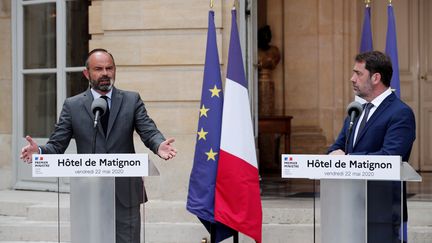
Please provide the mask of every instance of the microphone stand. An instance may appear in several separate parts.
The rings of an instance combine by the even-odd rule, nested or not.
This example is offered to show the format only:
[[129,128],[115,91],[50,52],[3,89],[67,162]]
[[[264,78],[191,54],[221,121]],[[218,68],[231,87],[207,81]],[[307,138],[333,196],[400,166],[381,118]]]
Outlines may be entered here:
[[345,154],[348,154],[348,145],[350,138],[352,134],[352,129],[354,126],[354,121],[358,115],[359,116],[361,113],[360,111],[359,114],[354,114],[351,112],[350,116],[350,120],[349,124],[348,133],[345,143]]
[[94,123],[94,131],[92,143],[92,154],[95,154],[96,153],[95,149],[96,151],[96,139],[98,131],[97,124],[98,126],[99,121],[101,116],[99,115],[99,111],[96,111]]
[[94,126],[94,130],[92,144],[92,154],[95,154],[96,144],[96,139],[98,131],[97,126]]
[[99,122],[100,118],[105,112],[107,108],[107,101],[102,98],[98,98],[94,100],[93,101],[91,105],[91,109],[94,115],[93,125],[94,127],[94,134],[92,144],[92,154],[95,154],[96,146],[97,127],[97,125]]
[[348,133],[345,143],[345,154],[349,153],[348,152],[348,143],[350,139],[352,131],[353,125],[354,124],[350,124],[348,129]]

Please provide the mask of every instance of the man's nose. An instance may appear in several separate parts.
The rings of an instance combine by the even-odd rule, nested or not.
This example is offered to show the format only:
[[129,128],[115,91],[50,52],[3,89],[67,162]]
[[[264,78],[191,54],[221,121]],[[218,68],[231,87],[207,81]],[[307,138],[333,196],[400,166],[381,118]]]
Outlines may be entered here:
[[104,68],[103,70],[102,68],[102,75],[107,76],[109,72],[108,69]]

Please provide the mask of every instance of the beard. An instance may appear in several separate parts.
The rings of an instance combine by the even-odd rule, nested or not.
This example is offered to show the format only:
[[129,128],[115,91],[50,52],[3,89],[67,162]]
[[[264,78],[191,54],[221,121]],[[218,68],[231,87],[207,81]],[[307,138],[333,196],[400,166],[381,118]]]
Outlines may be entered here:
[[93,89],[101,91],[106,92],[111,90],[115,81],[114,79],[107,76],[105,76],[96,80],[92,79],[90,80],[90,84]]
[[362,85],[353,85],[353,90],[355,95],[361,98],[366,99],[373,93],[373,86],[372,82],[369,77],[369,79]]

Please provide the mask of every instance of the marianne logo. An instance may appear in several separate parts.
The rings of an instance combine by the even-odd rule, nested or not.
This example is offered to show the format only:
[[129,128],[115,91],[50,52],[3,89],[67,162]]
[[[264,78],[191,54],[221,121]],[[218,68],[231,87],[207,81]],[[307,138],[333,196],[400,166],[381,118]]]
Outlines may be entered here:
[[42,156],[35,156],[34,159],[34,166],[37,167],[49,167],[49,165],[48,161],[44,161],[44,157]]
[[285,156],[283,159],[283,167],[286,168],[299,168],[298,162],[293,159],[293,157],[289,156]]

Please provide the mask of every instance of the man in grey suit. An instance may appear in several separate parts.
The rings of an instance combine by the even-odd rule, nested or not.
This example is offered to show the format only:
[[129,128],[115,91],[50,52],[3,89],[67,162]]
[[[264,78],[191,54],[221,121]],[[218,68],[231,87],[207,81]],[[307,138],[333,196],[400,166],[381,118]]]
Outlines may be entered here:
[[[82,93],[66,99],[57,124],[47,144],[39,147],[30,136],[25,137],[29,144],[23,147],[20,158],[31,164],[32,154],[36,153],[49,154],[61,154],[65,152],[71,139],[75,139],[78,153],[92,153],[94,129],[93,125],[94,117],[91,107],[93,100],[102,97],[107,101],[108,108],[97,127],[95,153],[135,153],[133,138],[134,130],[138,133],[145,145],[160,157],[166,160],[173,158],[178,153],[172,145],[174,138],[165,139],[152,120],[148,115],[143,102],[138,93],[118,89],[114,87],[116,68],[113,56],[106,49],[95,49],[90,52],[86,61],[86,68],[83,73],[89,81],[90,88]],[[140,205],[144,200],[145,195],[142,178],[132,177],[119,177],[115,179],[116,195],[116,243],[130,242],[140,242]]]

